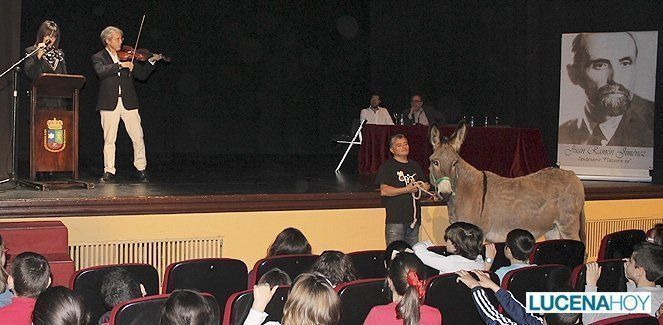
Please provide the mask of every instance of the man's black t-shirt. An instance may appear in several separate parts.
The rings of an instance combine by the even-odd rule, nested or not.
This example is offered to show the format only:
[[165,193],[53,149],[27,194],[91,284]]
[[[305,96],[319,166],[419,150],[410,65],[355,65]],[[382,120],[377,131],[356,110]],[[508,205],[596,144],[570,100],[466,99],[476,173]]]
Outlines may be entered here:
[[[414,160],[409,160],[407,164],[396,161],[392,156],[380,166],[376,179],[377,185],[384,184],[397,188],[401,188],[406,186],[406,179],[411,179],[407,181],[409,183],[413,177],[415,181],[426,181],[422,168]],[[417,200],[412,197],[411,193],[404,194],[392,197],[382,196],[382,202],[386,209],[386,224],[411,224],[416,209],[417,224],[421,223],[421,208]]]

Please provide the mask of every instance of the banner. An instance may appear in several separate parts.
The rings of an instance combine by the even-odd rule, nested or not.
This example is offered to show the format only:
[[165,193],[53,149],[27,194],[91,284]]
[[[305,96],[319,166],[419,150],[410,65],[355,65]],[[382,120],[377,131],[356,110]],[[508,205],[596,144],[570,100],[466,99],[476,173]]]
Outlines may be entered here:
[[658,31],[638,32],[584,33],[562,34],[561,43],[560,105],[557,160],[560,167],[573,170],[582,178],[590,179],[651,180],[649,173],[653,166],[654,115],[657,45]]

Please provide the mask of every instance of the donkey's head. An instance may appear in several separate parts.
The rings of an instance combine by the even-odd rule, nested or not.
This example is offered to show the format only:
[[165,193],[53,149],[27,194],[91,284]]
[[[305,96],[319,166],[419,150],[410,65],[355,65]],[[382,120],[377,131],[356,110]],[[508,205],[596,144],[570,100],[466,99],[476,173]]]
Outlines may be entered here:
[[429,136],[430,142],[433,148],[433,153],[430,157],[430,178],[431,184],[435,186],[438,194],[446,200],[455,190],[459,174],[458,163],[462,160],[458,153],[466,135],[467,127],[465,121],[461,121],[453,134],[449,137],[441,137],[441,133],[437,125],[433,124],[429,130]]

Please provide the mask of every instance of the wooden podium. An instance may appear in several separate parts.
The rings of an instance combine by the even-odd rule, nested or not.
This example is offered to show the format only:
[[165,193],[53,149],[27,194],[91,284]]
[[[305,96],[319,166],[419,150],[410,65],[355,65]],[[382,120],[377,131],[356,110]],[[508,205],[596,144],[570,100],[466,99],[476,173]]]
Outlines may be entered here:
[[[30,154],[30,185],[42,190],[76,187],[83,188],[92,188],[94,184],[78,181],[78,142],[79,92],[85,81],[85,77],[81,75],[55,74],[44,73],[34,80],[31,93]],[[37,182],[37,172],[72,172],[72,180],[59,181]],[[71,105],[67,108],[69,102],[64,99],[71,99]],[[37,102],[43,100],[42,106]]]

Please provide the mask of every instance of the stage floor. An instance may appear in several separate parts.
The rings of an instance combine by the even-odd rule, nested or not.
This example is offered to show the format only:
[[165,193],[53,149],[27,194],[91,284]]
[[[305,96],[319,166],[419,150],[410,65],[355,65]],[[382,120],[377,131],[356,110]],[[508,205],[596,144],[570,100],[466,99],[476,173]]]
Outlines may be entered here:
[[[100,183],[101,170],[88,161],[81,163],[81,180],[94,183],[95,189],[76,189],[41,191],[5,184],[0,184],[0,217],[19,217],[167,213],[251,211],[354,208],[373,208],[382,206],[373,177],[360,176],[357,170],[357,155],[349,156],[339,174],[333,173],[341,154],[318,156],[229,156],[211,156],[195,160],[185,156],[162,157],[157,164],[153,158],[149,167],[150,183],[138,183],[132,176],[132,166],[126,164],[118,166],[116,183]],[[663,186],[645,183],[584,181],[587,200],[654,198],[663,197]],[[440,202],[426,202],[426,204],[444,204]],[[130,161],[126,158],[119,161]]]

